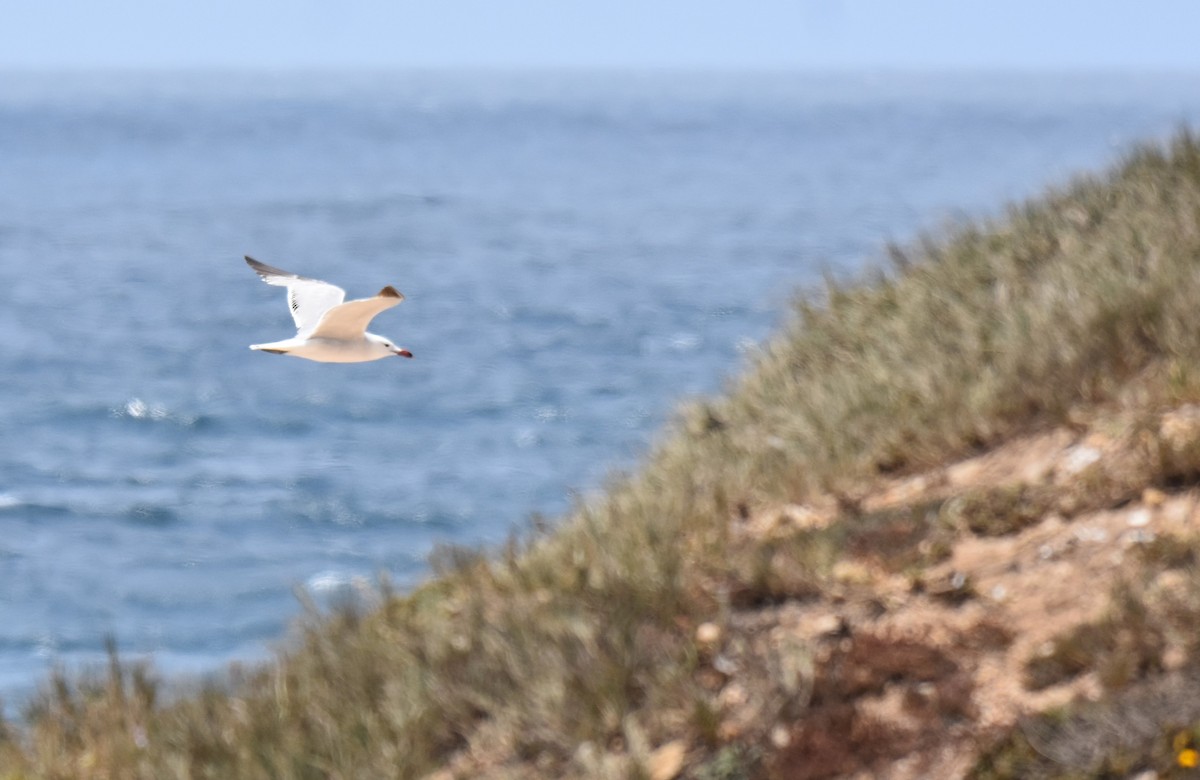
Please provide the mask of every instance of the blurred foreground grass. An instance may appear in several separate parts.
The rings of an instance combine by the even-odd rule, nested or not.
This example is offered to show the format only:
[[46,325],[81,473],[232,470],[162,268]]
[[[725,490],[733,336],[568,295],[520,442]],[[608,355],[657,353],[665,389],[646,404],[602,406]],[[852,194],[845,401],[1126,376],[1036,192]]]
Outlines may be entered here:
[[[635,475],[613,479],[604,492],[555,526],[486,555],[447,549],[434,558],[435,576],[409,595],[385,593],[378,609],[311,615],[273,663],[189,690],[162,684],[150,669],[113,662],[106,674],[49,680],[23,716],[0,731],[0,777],[105,778],[417,778],[448,766],[462,775],[668,777],[682,765],[696,778],[736,778],[770,772],[769,744],[726,726],[704,675],[722,674],[710,647],[739,610],[820,597],[851,535],[827,532],[780,539],[736,531],[761,508],[831,499],[852,515],[858,499],[881,477],[932,467],[1030,430],[1074,420],[1089,409],[1149,410],[1200,398],[1200,142],[1184,131],[1166,146],[1139,149],[1117,169],[1011,208],[1004,217],[890,251],[891,265],[868,280],[801,296],[792,319],[722,396],[683,408]],[[819,684],[801,647],[779,652],[765,675],[775,682],[776,711],[796,721]]]

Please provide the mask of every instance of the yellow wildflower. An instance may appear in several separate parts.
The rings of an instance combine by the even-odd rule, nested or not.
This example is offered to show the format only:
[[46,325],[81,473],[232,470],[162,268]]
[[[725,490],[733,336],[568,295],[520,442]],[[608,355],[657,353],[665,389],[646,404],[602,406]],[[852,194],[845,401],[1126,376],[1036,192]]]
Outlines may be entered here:
[[1200,762],[1200,754],[1195,749],[1189,748],[1179,752],[1177,758],[1178,763],[1181,767],[1190,768],[1195,768]]

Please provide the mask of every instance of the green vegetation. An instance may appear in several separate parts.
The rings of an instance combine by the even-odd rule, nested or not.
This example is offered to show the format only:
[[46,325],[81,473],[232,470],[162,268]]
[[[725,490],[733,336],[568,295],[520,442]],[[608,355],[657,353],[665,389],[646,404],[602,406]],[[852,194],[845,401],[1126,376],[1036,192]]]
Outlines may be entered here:
[[[1127,415],[1200,398],[1200,141],[1183,132],[1166,149],[1142,148],[1108,177],[1083,179],[985,225],[965,225],[939,240],[891,250],[893,268],[857,285],[835,285],[798,299],[794,318],[722,397],[687,406],[633,476],[622,477],[548,533],[534,533],[488,556],[452,549],[435,557],[435,577],[409,595],[385,593],[379,609],[310,616],[275,662],[189,691],[162,685],[150,670],[114,664],[94,681],[55,677],[17,723],[0,733],[0,777],[101,778],[417,778],[446,766],[467,776],[650,777],[657,747],[681,738],[688,746],[687,765],[696,777],[749,777],[773,770],[764,729],[728,732],[713,691],[722,650],[734,651],[737,611],[819,597],[834,587],[836,562],[850,553],[895,572],[921,568],[943,557],[947,528],[997,535],[1017,531],[1051,504],[1042,492],[984,492],[956,504],[872,514],[856,506],[869,485],[885,476],[940,464],[1042,425],[1086,421],[1096,408]],[[763,717],[802,721],[808,706],[823,713],[792,740],[828,756],[829,768],[853,766],[825,730],[854,726],[859,752],[905,746],[846,716],[840,700],[910,673],[882,663],[872,647],[900,648],[934,689],[933,699],[969,718],[969,694],[953,660],[903,640],[859,638],[833,665],[803,664],[803,648],[776,656],[775,689],[761,695]],[[771,536],[743,532],[762,508],[835,496],[845,525]],[[1167,446],[1144,476],[1163,482],[1194,478],[1200,458]],[[1119,501],[1147,482],[1100,477],[1084,503]],[[1088,641],[1086,665],[1116,648]],[[1138,665],[1129,680],[1154,670]]]

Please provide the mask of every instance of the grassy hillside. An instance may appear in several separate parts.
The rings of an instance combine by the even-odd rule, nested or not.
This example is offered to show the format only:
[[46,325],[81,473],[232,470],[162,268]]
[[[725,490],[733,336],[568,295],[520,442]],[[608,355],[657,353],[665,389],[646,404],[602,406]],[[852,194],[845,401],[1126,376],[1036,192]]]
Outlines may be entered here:
[[[885,575],[911,584],[901,599],[960,603],[976,597],[964,581],[941,589],[928,575],[966,540],[1020,533],[1051,513],[1065,518],[1138,500],[1144,489],[1188,490],[1195,474],[1189,449],[1140,423],[1200,398],[1200,141],[1184,132],[1164,148],[1141,148],[1115,170],[1011,208],[1004,217],[890,251],[890,266],[870,279],[800,297],[792,319],[722,396],[683,409],[635,474],[614,479],[603,494],[557,524],[485,556],[453,549],[436,556],[434,577],[411,594],[384,594],[377,610],[311,616],[275,662],[194,690],[162,685],[151,670],[120,665],[93,679],[49,680],[21,722],[5,725],[0,743],[0,777],[170,778],[555,777],[823,777],[851,772],[875,745],[881,762],[911,751],[869,730],[853,701],[914,678],[938,686],[955,676],[928,671],[961,664],[914,640],[871,643],[834,625],[830,656],[778,629],[784,616],[831,603],[894,607],[870,591]],[[923,487],[905,501],[887,493],[905,480],[1040,431],[1098,431],[1114,419],[1130,457],[1109,472],[1079,471],[1081,482],[975,487],[957,496]],[[984,728],[974,706],[950,692],[937,694],[936,717],[978,728],[981,776],[1029,776],[1040,754],[1001,724]],[[1185,749],[1155,731],[1147,745],[1122,746],[1122,767],[1170,762]],[[1043,670],[1048,687],[1086,674],[1118,651],[1086,636],[1072,672]],[[1145,566],[1177,570],[1192,552],[1184,540]],[[1139,591],[1131,585],[1124,612],[1112,611],[1110,630],[1140,612]],[[1132,686],[1168,670],[1148,661],[1123,677]],[[1174,626],[1187,601],[1169,614],[1142,608],[1146,620]],[[855,666],[858,652],[894,666]],[[1102,749],[1089,758],[1095,766],[1116,766]],[[1125,689],[1113,684],[1100,697],[1110,703]],[[1059,725],[1076,717],[1070,707],[1056,711]]]

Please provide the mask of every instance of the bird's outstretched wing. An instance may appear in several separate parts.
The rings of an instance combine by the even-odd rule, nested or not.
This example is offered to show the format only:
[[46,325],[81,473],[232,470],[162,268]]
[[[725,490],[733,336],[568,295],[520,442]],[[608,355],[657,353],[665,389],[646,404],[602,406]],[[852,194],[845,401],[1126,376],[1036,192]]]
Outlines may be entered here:
[[316,328],[325,313],[343,303],[346,292],[341,288],[323,281],[304,277],[264,264],[245,255],[246,262],[266,283],[287,288],[287,297],[290,311],[298,331],[299,335],[308,335]]
[[372,298],[352,300],[333,307],[327,310],[313,329],[307,334],[312,338],[349,339],[361,338],[371,320],[379,313],[398,304],[404,300],[404,296],[389,285]]

